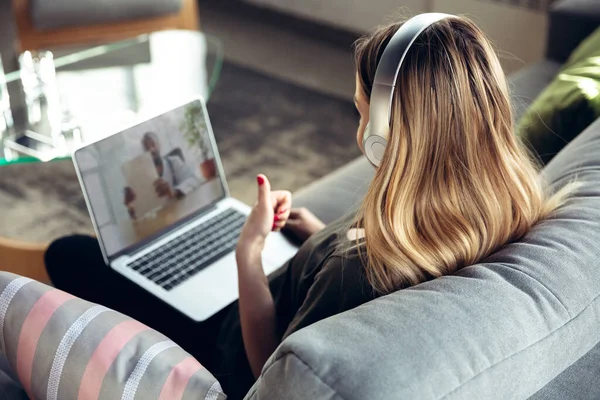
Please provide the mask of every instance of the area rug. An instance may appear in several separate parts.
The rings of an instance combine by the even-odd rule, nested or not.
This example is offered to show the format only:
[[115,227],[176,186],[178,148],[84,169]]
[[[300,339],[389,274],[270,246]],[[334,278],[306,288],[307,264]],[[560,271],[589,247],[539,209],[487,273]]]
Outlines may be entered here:
[[[209,112],[232,196],[250,204],[254,201],[256,194],[255,177],[257,173],[264,173],[270,178],[273,187],[295,191],[336,169],[359,156],[355,135],[358,118],[351,102],[338,99],[229,63],[225,63],[219,82],[208,104]],[[92,233],[92,227],[71,161],[57,161],[41,164],[22,164],[0,167],[0,236],[35,241],[47,241],[65,235],[76,233]]]

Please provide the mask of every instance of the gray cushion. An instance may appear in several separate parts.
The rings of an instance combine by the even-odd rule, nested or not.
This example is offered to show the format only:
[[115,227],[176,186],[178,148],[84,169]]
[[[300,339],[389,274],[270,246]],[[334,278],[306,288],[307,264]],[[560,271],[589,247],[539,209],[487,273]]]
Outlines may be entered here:
[[161,15],[178,12],[182,6],[182,0],[31,0],[31,14],[34,27],[38,30],[46,30],[56,28],[108,23]]
[[512,102],[515,122],[518,121],[527,109],[544,89],[557,75],[562,65],[557,62],[547,60],[543,60],[528,67],[522,69],[510,76],[509,86],[511,91]]
[[583,400],[600,399],[600,386],[598,383],[598,377],[600,377],[600,344],[598,344],[583,357],[563,372],[556,378],[530,398],[530,400],[562,400],[566,399],[573,400]]
[[28,398],[24,390],[18,381],[18,379],[12,370],[4,354],[0,354],[0,399],[5,399],[18,400],[22,399],[24,400],[28,399]]
[[17,383],[4,372],[0,371],[0,399],[20,400],[20,399],[24,400],[28,399],[27,395],[20,385]]
[[507,246],[481,264],[465,268],[454,275],[440,278],[384,297],[347,312],[319,322],[292,335],[284,341],[267,363],[260,378],[246,398],[255,400],[276,398],[297,399],[448,399],[481,398],[491,399],[524,398],[530,397],[600,342],[600,142],[600,120],[567,146],[549,165],[544,173],[555,189],[576,178],[584,184],[553,218],[538,225],[522,240]]

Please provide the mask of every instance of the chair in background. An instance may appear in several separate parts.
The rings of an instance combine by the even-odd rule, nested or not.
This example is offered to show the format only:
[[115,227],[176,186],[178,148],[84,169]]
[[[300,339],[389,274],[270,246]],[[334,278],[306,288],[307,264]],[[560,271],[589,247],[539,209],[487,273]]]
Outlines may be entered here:
[[45,268],[44,258],[45,252],[49,243],[28,243],[23,241],[0,237],[0,270],[17,274],[45,283],[49,283],[50,279]]
[[199,20],[197,0],[27,0],[12,0],[17,27],[18,51],[31,50],[78,44],[101,44],[125,39],[143,34],[163,30],[176,29],[199,30]]

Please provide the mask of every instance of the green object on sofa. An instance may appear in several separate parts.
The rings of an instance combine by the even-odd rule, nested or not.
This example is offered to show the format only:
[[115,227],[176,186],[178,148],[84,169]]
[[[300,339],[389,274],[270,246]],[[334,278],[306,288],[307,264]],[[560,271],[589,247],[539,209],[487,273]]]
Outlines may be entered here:
[[538,154],[544,164],[548,163],[560,150],[600,116],[600,28],[593,32],[573,53],[552,83],[541,93],[519,122],[517,131],[527,145]]

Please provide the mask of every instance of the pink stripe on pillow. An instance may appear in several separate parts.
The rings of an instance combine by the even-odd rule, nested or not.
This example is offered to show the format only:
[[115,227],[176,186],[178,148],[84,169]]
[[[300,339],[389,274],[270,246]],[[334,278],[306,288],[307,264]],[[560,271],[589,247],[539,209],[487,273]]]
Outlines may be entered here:
[[87,400],[98,399],[104,378],[108,370],[124,346],[135,336],[139,333],[150,328],[132,319],[119,324],[109,331],[93,353],[86,367],[79,387],[78,400]]
[[47,292],[38,299],[28,314],[22,326],[18,340],[17,355],[17,372],[22,385],[30,398],[33,398],[31,391],[31,379],[33,362],[38,342],[44,328],[52,316],[60,306],[68,300],[73,299],[73,296],[64,292],[55,289]]
[[172,369],[163,387],[160,395],[159,400],[171,400],[182,399],[183,395],[191,377],[203,367],[192,357],[188,357],[183,360]]

